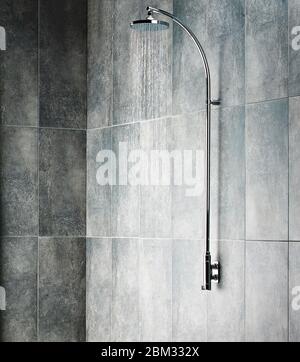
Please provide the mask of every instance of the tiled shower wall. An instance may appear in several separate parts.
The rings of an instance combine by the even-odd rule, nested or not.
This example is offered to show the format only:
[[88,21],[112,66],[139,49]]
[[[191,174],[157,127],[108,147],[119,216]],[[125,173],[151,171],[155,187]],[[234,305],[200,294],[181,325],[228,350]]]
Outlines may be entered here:
[[222,282],[210,293],[201,293],[202,273],[204,196],[197,198],[186,197],[185,187],[116,186],[103,188],[96,183],[97,154],[102,148],[117,150],[118,142],[128,142],[130,149],[205,150],[205,89],[203,68],[197,53],[189,39],[176,26],[170,35],[171,49],[169,43],[163,46],[166,52],[170,48],[173,61],[169,65],[172,76],[172,109],[157,120],[131,119],[128,110],[135,106],[130,81],[134,69],[130,63],[129,22],[140,16],[147,1],[129,0],[90,0],[89,4],[88,39],[88,122],[87,263],[87,341],[300,341],[299,314],[292,307],[292,291],[300,281],[298,262],[300,253],[299,234],[299,132],[300,92],[299,71],[300,53],[291,48],[292,27],[299,25],[300,0],[194,0],[154,1],[151,5],[170,10],[194,30],[206,50],[212,73],[213,98],[222,100],[222,106],[213,110],[212,151],[212,229],[214,257],[222,263]]
[[0,0],[0,24],[5,27],[7,34],[7,51],[0,53],[1,141],[0,145],[1,201],[0,285],[6,289],[7,311],[0,311],[0,341],[85,341],[85,297],[86,171],[86,0]]
[[[135,106],[130,75],[135,71],[130,63],[129,22],[143,15],[147,0],[0,0],[0,25],[7,29],[8,51],[0,52],[1,154],[1,216],[0,283],[7,291],[7,311],[0,313],[0,339],[4,341],[80,341],[86,338],[90,341],[170,341],[275,341],[300,341],[300,316],[292,307],[292,290],[300,284],[299,167],[300,55],[290,45],[289,35],[300,17],[300,0],[155,0],[150,4],[172,11],[194,30],[207,52],[212,71],[213,97],[222,99],[222,106],[213,110],[212,231],[214,257],[222,262],[222,283],[209,294],[201,292],[202,274],[204,195],[198,198],[187,197],[185,187],[142,187],[126,186],[100,187],[96,181],[97,164],[96,157],[100,149],[118,149],[119,142],[128,142],[129,149],[205,150],[204,75],[199,56],[187,37],[176,27],[163,47],[170,55],[169,73],[160,75],[170,93],[168,101],[172,107],[157,120],[132,119],[130,110]],[[86,160],[86,127],[87,131],[87,165]]]

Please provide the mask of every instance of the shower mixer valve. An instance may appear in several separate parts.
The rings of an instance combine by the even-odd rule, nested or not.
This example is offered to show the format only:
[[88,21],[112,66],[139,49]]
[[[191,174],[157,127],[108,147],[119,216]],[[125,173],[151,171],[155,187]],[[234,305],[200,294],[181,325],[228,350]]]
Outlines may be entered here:
[[219,284],[221,279],[220,276],[220,263],[218,262],[212,263],[211,260],[211,255],[210,253],[206,253],[205,257],[205,261],[204,266],[205,264],[204,273],[204,285],[202,286],[202,290],[205,291],[210,291],[212,288],[212,282],[218,283]]

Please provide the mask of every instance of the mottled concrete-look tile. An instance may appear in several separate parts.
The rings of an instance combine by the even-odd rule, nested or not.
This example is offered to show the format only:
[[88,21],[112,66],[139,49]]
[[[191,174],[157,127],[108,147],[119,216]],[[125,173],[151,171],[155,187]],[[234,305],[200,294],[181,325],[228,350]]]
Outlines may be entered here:
[[0,123],[7,125],[36,126],[38,122],[38,19],[38,0],[2,0],[0,10],[1,26],[5,26],[7,41],[7,50],[0,52],[0,82],[1,106]]
[[114,342],[139,342],[140,338],[139,337],[139,240],[123,239],[115,239],[113,242],[112,256],[113,260],[113,284],[112,307],[112,336],[111,340]]
[[86,314],[85,312],[86,304],[85,298],[86,294],[86,254],[85,239],[57,238],[40,238],[39,243],[39,334],[39,340],[43,342],[85,342]]
[[[174,239],[203,239],[205,222],[204,218],[205,214],[205,157],[206,153],[205,144],[205,112],[171,118],[168,123],[168,133],[170,140],[170,150],[180,152],[183,162],[179,165],[184,166],[182,170],[178,167],[173,169],[173,175],[179,176],[184,174],[182,185],[173,184],[172,189],[172,231]],[[188,152],[192,157],[186,157],[184,152]]]
[[38,143],[37,130],[28,128],[0,127],[0,198],[1,202],[0,219],[1,219],[0,230],[1,235],[10,236],[19,236],[23,235],[30,236],[37,236],[38,232],[38,164],[37,149]]
[[246,0],[246,98],[248,103],[287,97],[288,83],[288,0],[268,1],[270,0]]
[[300,239],[300,170],[300,146],[299,142],[300,136],[300,96],[295,98],[290,98],[289,108],[290,118],[290,137],[289,141],[290,155],[290,164],[289,168],[290,172],[289,176],[290,186],[289,184],[290,189],[289,190],[290,194],[289,201],[289,225],[290,223],[289,236],[290,240],[299,241]]
[[85,228],[86,218],[86,132],[82,131],[77,131],[42,129],[40,132],[39,144],[40,148],[40,236],[84,236],[86,232]]
[[207,40],[205,45],[207,48],[207,55],[212,77],[212,99],[220,99],[223,106],[236,106],[245,104],[245,0],[207,0],[207,19]]
[[112,292],[112,241],[109,239],[87,239],[87,258],[86,262],[87,266],[87,272],[86,276],[87,284],[86,288],[87,292],[86,308],[87,312],[87,342],[107,342],[111,341],[111,314]]
[[206,292],[202,292],[201,288],[203,284],[203,274],[204,242],[198,240],[194,241],[182,240],[173,240],[173,261],[172,265],[173,281],[173,294],[172,298],[173,312],[173,342],[207,342],[207,301]]
[[234,108],[222,108],[218,111],[213,111],[212,132],[212,181],[211,200],[212,204],[211,229],[211,238],[219,240],[243,240],[245,231],[245,111],[244,107],[236,107]]
[[[222,105],[226,106],[243,105],[245,97],[245,35],[244,15],[245,9],[244,0],[228,0],[224,1],[214,0],[192,0],[188,1],[174,0],[174,13],[193,30],[203,47],[208,59],[212,78],[212,99],[222,99]],[[189,37],[176,25],[174,31],[173,90],[173,114],[179,114],[198,111],[205,108],[206,95],[205,86],[205,76],[203,63],[196,48]]]
[[291,342],[300,342],[300,305],[299,301],[300,287],[300,267],[299,263],[300,257],[300,243],[298,242],[296,243],[290,243],[289,253],[289,281],[290,299],[289,320],[290,334],[289,332]]
[[140,321],[141,331],[140,340],[146,342],[172,342],[172,240],[142,240],[140,244],[140,251],[139,255],[140,261],[139,276],[140,304]]
[[112,236],[117,237],[138,237],[140,232],[140,186],[132,184],[129,175],[134,174],[134,167],[136,160],[131,161],[127,163],[128,157],[131,152],[139,149],[140,130],[140,126],[138,123],[129,125],[112,128],[112,149],[116,156],[119,163],[123,167],[118,167],[117,176],[117,185],[112,187],[111,222],[111,228]]
[[113,25],[114,1],[108,0],[98,1],[100,0],[89,0],[88,3],[88,91],[88,129],[112,125],[113,99]]
[[299,18],[300,20],[300,0],[288,0],[289,8],[289,32],[290,36],[289,65],[289,96],[295,96],[300,95],[300,74],[299,70],[300,66],[299,45],[299,32],[298,28],[296,28],[300,26]]
[[218,260],[221,265],[221,281],[219,285],[214,284],[212,293],[208,293],[208,340],[212,342],[243,342],[245,339],[245,283],[244,272],[245,264],[244,260],[245,252],[245,243],[242,241],[225,241],[213,243],[213,261]]
[[246,338],[248,342],[287,342],[288,336],[288,243],[247,242],[246,249]]
[[87,86],[86,77],[86,43],[87,31],[86,27],[87,11],[87,5],[86,0],[53,0],[51,1],[40,1],[40,125],[46,127],[51,127],[79,129],[86,129],[86,90]]
[[37,284],[37,263],[38,247],[37,238],[21,238],[1,238],[0,243],[0,285],[6,289],[6,311],[0,311],[0,342],[37,342],[37,302],[36,298]]
[[[180,114],[198,111],[205,107],[205,99],[206,95],[205,88],[205,74],[202,61],[196,48],[187,35],[176,25],[174,26],[173,55],[173,114]],[[208,5],[206,0],[194,0],[188,1],[174,0],[174,14],[192,29],[207,52],[206,40],[207,38],[206,29]],[[197,81],[195,81],[195,75],[197,75]]]
[[[129,26],[129,23],[146,15],[146,6],[150,4],[146,1],[134,0],[129,1],[117,0],[115,4],[114,29],[114,49],[113,53],[114,67],[114,109],[113,122],[115,125],[128,123],[134,121],[163,117],[171,113],[172,95],[171,81],[172,67],[171,57],[172,37],[172,31],[158,32],[142,32],[132,31]],[[160,1],[154,0],[151,5],[155,7],[155,3],[167,11],[172,9],[172,0],[162,0]]]
[[[145,169],[148,185],[141,185],[141,218],[140,222],[141,226],[141,237],[146,238],[172,238],[172,213],[171,170],[171,159],[162,155],[168,150],[169,137],[167,125],[168,119],[158,120],[159,121],[141,123],[140,132],[140,142],[141,148],[147,156],[147,160],[146,164],[142,165]],[[166,175],[167,182],[162,186],[163,174]],[[157,179],[157,187],[151,181],[155,175]],[[154,160],[153,152],[159,153],[158,158]]]
[[[98,172],[100,172],[100,167],[104,167],[109,164],[113,167],[113,160],[105,160],[108,155],[105,152],[111,150],[111,129],[103,129],[101,130],[89,130],[87,136],[87,235],[91,237],[104,237],[111,236],[111,185],[107,184],[103,185],[98,178]],[[103,183],[109,183],[106,177],[110,176],[107,174]],[[103,158],[99,159],[100,155],[103,150]]]
[[288,100],[277,101],[252,105],[247,107],[246,118],[246,163],[247,167],[246,172],[246,208],[247,240],[288,240]]

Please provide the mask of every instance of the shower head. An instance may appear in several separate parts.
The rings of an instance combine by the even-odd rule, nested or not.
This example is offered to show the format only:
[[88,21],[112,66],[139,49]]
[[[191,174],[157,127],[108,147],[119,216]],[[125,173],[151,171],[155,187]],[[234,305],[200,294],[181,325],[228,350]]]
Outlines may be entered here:
[[153,18],[152,13],[149,13],[148,17],[146,19],[142,20],[136,20],[132,22],[131,22],[130,26],[133,30],[140,31],[158,31],[167,30],[169,27],[169,23],[165,21],[158,20]]

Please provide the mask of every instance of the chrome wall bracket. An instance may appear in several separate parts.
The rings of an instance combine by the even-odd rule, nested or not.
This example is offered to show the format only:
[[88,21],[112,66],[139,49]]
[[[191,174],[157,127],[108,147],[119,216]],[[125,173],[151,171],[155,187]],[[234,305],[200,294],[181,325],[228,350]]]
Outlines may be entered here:
[[221,100],[212,100],[211,103],[211,105],[216,106],[220,106],[221,104]]

